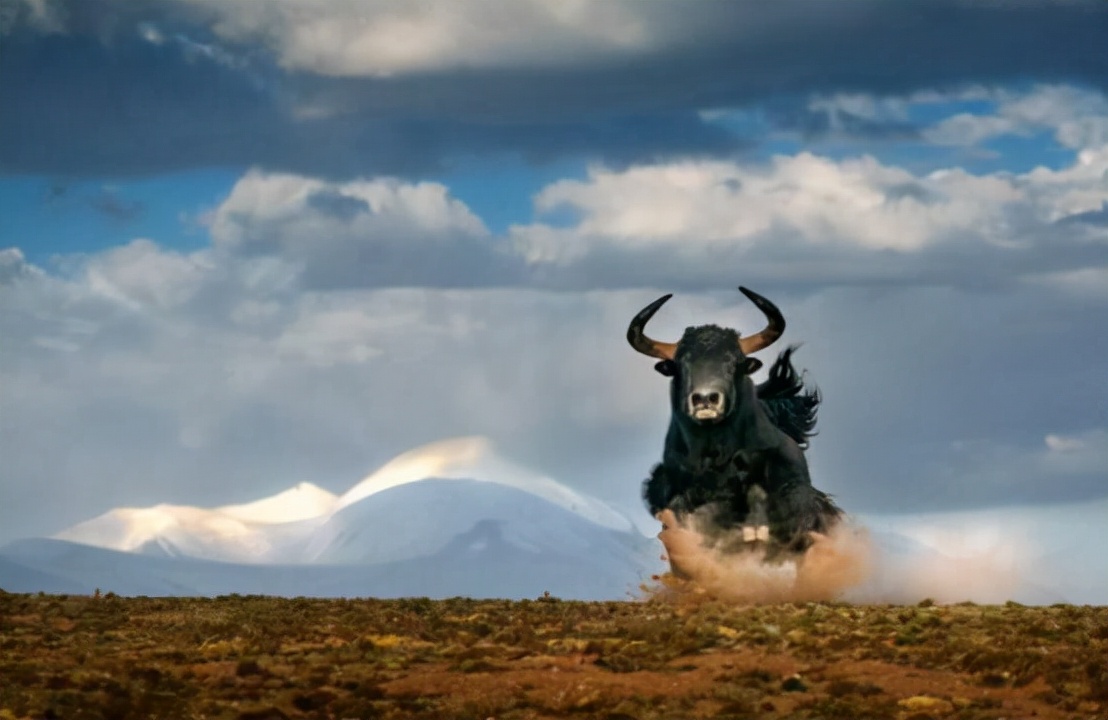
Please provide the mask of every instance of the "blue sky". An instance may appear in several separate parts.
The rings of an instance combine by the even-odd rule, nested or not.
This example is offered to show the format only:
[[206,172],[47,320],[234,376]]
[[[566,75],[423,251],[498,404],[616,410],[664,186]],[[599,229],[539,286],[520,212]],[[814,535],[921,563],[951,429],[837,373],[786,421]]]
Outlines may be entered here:
[[960,2],[955,0],[593,3],[416,2],[0,0],[0,489],[0,539],[51,532],[116,506],[172,502],[213,505],[248,500],[307,480],[340,492],[385,460],[418,444],[461,435],[488,435],[504,455],[637,513],[639,482],[659,454],[667,416],[664,384],[622,339],[629,317],[664,291],[679,294],[656,320],[659,335],[708,321],[746,329],[760,319],[733,289],[746,284],[779,303],[791,323],[787,338],[827,398],[811,453],[814,481],[857,512],[904,512],[1108,497],[1108,382],[1103,371],[1108,300],[1108,11],[1102,2]]
[[140,237],[157,238],[160,244],[179,250],[199,249],[209,243],[202,219],[229,191],[238,176],[227,170],[194,170],[185,172],[145,177],[66,180],[46,175],[23,175],[3,178],[0,182],[0,210],[6,219],[1,233],[4,245],[22,247],[30,262],[45,266],[56,256],[94,253],[119,245],[121,238]]

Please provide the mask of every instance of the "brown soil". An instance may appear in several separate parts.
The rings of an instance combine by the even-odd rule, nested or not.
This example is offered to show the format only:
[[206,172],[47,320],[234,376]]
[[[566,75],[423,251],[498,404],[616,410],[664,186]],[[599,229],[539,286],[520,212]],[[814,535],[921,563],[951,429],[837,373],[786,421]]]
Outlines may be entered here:
[[1108,608],[951,605],[860,606],[832,603],[745,605],[715,601],[694,593],[665,590],[642,602],[578,603],[549,598],[523,602],[467,600],[319,600],[229,596],[215,599],[168,599],[0,594],[0,718],[224,718],[240,720],[280,720],[284,718],[604,718],[608,720],[688,718],[1108,718]]

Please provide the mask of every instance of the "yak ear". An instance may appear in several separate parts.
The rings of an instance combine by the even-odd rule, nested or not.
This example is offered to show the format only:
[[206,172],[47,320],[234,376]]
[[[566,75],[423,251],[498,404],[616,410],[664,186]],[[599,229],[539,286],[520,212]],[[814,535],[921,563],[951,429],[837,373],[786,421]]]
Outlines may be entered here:
[[676,363],[671,360],[663,360],[655,364],[654,369],[659,373],[667,377],[673,377],[676,373]]
[[744,361],[742,369],[742,372],[747,375],[751,375],[760,369],[763,365],[762,361],[752,357],[747,357]]

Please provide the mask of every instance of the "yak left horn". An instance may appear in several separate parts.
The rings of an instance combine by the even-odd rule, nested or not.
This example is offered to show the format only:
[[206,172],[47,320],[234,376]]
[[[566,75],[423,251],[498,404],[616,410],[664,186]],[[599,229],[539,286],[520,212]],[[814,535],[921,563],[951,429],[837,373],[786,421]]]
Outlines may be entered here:
[[645,355],[665,360],[673,360],[678,344],[657,341],[645,335],[644,330],[646,324],[662,305],[671,298],[673,294],[666,294],[643,309],[632,319],[627,332],[627,338],[632,347],[637,351]]

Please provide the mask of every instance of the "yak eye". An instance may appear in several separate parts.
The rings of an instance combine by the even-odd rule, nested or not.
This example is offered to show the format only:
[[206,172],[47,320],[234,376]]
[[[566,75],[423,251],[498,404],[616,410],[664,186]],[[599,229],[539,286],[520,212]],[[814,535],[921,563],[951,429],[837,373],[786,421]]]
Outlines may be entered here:
[[677,367],[675,362],[671,360],[662,360],[654,366],[655,370],[664,376],[671,377],[675,375],[677,371]]

